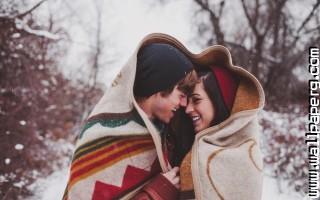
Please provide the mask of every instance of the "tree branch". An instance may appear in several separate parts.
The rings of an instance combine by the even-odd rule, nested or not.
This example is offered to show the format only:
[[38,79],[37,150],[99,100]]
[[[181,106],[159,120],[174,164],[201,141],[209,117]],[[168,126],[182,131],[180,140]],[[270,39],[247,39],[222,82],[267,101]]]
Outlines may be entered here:
[[217,13],[219,13],[219,17],[223,16],[222,15],[223,9],[225,4],[225,0],[224,0],[220,2],[219,12]]
[[[224,45],[225,43],[224,39],[224,35],[221,29],[220,24],[220,19],[209,7],[208,1],[203,2],[202,0],[195,0],[195,1],[204,11],[208,12],[210,17],[210,21],[212,25],[217,41],[218,44]],[[220,5],[223,7],[223,4]]]
[[54,40],[57,40],[61,38],[59,36],[44,30],[35,30],[30,27],[24,22],[18,18],[16,18],[15,21],[16,21],[16,25],[17,25],[22,27],[18,27],[30,34],[38,36],[43,37]]
[[314,13],[319,6],[320,4],[320,0],[318,0],[316,4],[314,5],[312,10],[306,18],[302,23],[299,28],[297,32],[298,33],[301,31],[310,20],[314,14]]
[[253,20],[250,15],[248,11],[248,9],[244,1],[245,0],[241,0],[243,9],[246,17],[250,26],[251,27],[253,31],[256,36],[260,35],[256,27],[256,20]]
[[297,32],[296,36],[295,36],[293,41],[290,46],[290,49],[292,49],[300,39],[301,38],[301,34],[298,33],[305,27],[306,23],[307,24],[314,14],[315,10],[319,7],[320,3],[320,0],[318,0],[316,4],[314,5],[312,10],[306,18],[302,23],[297,31]]
[[20,19],[29,14],[37,8],[43,3],[47,0],[42,0],[39,2],[34,6],[30,9],[22,13],[18,14],[15,16],[13,17],[16,18],[20,18]]
[[[259,19],[260,15],[259,8],[260,10],[260,4],[259,0],[255,0],[255,12],[254,17],[255,21],[257,21]],[[257,22],[254,23],[256,24]]]

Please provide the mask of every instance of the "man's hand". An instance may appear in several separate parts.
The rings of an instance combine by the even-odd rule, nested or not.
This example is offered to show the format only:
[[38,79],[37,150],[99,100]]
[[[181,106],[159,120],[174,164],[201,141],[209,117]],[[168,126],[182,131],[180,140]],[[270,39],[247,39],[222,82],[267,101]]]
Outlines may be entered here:
[[169,171],[165,173],[161,174],[165,177],[178,189],[180,188],[180,176],[178,175],[179,169],[179,167],[175,167],[173,168]]

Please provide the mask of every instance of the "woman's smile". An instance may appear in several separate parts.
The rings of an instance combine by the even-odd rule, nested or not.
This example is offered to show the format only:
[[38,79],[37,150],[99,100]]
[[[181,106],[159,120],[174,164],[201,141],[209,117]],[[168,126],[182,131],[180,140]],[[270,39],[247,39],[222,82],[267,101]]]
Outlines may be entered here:
[[194,126],[197,126],[197,124],[201,123],[200,120],[200,116],[192,116],[191,119],[192,117],[192,121]]

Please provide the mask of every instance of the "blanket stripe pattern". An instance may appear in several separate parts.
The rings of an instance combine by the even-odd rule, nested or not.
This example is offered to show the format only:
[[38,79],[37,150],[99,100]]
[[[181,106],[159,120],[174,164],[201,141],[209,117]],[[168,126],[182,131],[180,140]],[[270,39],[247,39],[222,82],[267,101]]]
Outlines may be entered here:
[[[106,199],[117,199],[125,195],[134,189],[140,186],[145,182],[160,172],[160,165],[156,155],[155,147],[152,139],[150,135],[138,135],[134,136],[105,136],[83,144],[76,148],[73,156],[68,184],[62,200],[85,199],[99,200]],[[94,117],[88,120],[84,126],[83,130],[78,138],[81,139],[86,130],[88,130],[96,124],[100,124],[104,127],[113,128],[124,126],[130,121],[135,121],[140,124],[133,116],[131,112],[127,118],[117,118],[104,115],[103,117]]]

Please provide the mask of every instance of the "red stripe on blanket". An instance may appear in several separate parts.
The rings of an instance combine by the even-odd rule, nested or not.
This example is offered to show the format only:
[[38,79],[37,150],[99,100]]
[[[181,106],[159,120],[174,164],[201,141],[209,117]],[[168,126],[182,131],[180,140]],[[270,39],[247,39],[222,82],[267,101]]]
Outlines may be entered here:
[[[71,171],[71,176],[70,181],[72,186],[73,185],[72,182],[78,177],[84,174],[88,173],[98,167],[106,165],[111,162],[113,161],[117,161],[117,159],[121,160],[123,159],[118,159],[122,157],[120,156],[127,154],[129,158],[130,157],[130,153],[132,153],[137,150],[141,149],[145,149],[148,148],[148,145],[144,143],[140,144],[139,144],[131,146],[113,154],[101,160],[94,162],[93,163],[89,165],[79,169],[80,170]],[[150,143],[149,148],[152,147],[153,147],[153,143]]]
[[152,141],[151,139],[145,140],[137,139],[135,138],[134,140],[130,140],[130,139],[118,141],[109,145],[108,146],[90,153],[80,158],[74,162],[73,162],[71,167],[71,171],[76,167],[82,164],[83,163],[87,162],[92,159],[96,159],[97,157],[102,155],[110,151],[116,150],[116,149],[124,146],[129,144],[133,142],[142,142],[151,143]]

